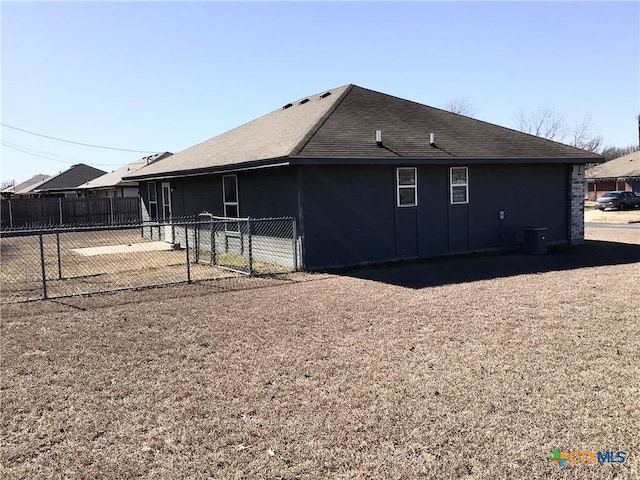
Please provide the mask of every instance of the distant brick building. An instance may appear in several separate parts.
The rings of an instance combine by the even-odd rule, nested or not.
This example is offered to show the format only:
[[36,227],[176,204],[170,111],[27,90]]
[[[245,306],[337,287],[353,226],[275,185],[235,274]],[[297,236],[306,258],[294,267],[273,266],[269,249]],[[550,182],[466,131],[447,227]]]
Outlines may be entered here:
[[585,174],[587,181],[587,199],[594,201],[605,192],[619,190],[640,193],[640,151],[636,151],[601,164],[588,169]]

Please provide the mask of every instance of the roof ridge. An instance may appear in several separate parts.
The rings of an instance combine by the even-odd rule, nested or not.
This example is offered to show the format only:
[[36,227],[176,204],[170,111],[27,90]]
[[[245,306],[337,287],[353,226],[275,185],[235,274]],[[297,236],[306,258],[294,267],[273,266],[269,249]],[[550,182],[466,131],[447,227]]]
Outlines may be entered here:
[[355,84],[347,84],[346,87],[336,100],[333,106],[324,113],[302,138],[290,152],[288,156],[298,156],[304,148],[311,140],[344,100],[353,89]]

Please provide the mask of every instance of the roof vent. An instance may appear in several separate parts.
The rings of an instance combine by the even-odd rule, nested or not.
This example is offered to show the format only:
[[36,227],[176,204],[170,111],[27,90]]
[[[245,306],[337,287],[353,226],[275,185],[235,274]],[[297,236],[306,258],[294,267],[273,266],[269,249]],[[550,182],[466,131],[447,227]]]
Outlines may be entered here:
[[382,146],[382,131],[380,130],[376,130],[376,143],[378,146]]
[[310,101],[308,100],[310,99],[306,98],[302,100],[299,103],[299,105],[302,105]]
[[292,105],[292,103],[289,103],[285,105],[281,108],[284,109],[282,110],[290,108]]
[[431,146],[435,146],[435,135],[434,133],[430,133],[430,138],[429,143]]
[[326,92],[322,94],[321,93],[320,98],[325,98],[329,96],[330,94],[331,96],[331,92]]

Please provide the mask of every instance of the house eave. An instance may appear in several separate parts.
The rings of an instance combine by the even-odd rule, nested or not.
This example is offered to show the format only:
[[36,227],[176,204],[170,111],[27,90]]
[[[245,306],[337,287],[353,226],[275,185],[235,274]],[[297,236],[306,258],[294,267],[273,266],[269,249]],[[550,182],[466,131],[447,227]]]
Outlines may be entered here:
[[162,172],[154,174],[134,176],[128,176],[127,180],[139,182],[140,181],[169,180],[167,179],[190,177],[212,174],[221,174],[241,171],[280,167],[290,165],[290,161],[286,158],[282,158],[245,162],[236,164],[220,165],[206,168],[167,172]]
[[298,165],[405,165],[409,164],[418,165],[450,165],[455,164],[478,165],[485,164],[489,165],[496,164],[580,164],[593,163],[593,158],[553,157],[464,157],[448,156],[428,158],[422,157],[388,157],[371,159],[370,157],[360,157],[341,158],[333,157],[329,158],[325,157],[295,157],[291,163]]
[[66,187],[50,188],[33,190],[27,193],[34,194],[53,193],[74,192],[74,193],[81,190],[80,186],[76,186],[72,187]]
[[133,175],[127,176],[127,181],[137,182],[199,176],[213,174],[229,173],[250,170],[297,165],[370,165],[374,166],[383,165],[391,166],[412,164],[417,165],[488,164],[580,164],[593,163],[593,158],[566,157],[562,158],[554,157],[456,157],[452,156],[428,158],[422,157],[384,157],[380,158],[362,157],[305,157],[291,156],[260,160],[195,169],[162,172],[144,175]]

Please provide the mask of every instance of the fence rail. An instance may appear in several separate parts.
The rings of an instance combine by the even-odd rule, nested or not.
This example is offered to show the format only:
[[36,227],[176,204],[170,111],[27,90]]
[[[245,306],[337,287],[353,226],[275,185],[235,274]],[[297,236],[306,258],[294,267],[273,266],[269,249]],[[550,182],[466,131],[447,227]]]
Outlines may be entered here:
[[140,201],[138,197],[104,197],[100,198],[43,198],[1,199],[0,204],[0,210],[1,228],[5,229],[9,228],[59,226],[75,224],[90,225],[98,225],[128,222],[139,222],[141,218],[141,212]]
[[291,272],[298,269],[299,261],[295,220],[291,218],[261,219],[222,219],[209,216],[160,222],[137,222],[125,224],[97,226],[60,226],[3,230],[0,235],[0,254],[2,258],[0,281],[3,302],[55,298],[84,294],[223,278],[241,275],[255,275]]

